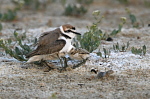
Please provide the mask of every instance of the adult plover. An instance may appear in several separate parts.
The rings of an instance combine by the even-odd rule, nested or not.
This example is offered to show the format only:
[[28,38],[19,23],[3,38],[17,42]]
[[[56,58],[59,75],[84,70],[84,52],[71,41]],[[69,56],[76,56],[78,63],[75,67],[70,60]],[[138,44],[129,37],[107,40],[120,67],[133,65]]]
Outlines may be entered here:
[[37,48],[30,53],[26,55],[27,56],[25,57],[30,59],[26,62],[29,63],[36,61],[44,60],[46,58],[44,57],[50,56],[52,58],[56,58],[56,55],[63,56],[61,55],[66,55],[64,54],[68,52],[73,48],[74,48],[71,43],[73,38],[77,35],[81,35],[81,34],[75,31],[75,27],[69,24],[64,24],[66,25],[63,25],[56,29],[55,30],[43,33],[39,38],[37,45]]

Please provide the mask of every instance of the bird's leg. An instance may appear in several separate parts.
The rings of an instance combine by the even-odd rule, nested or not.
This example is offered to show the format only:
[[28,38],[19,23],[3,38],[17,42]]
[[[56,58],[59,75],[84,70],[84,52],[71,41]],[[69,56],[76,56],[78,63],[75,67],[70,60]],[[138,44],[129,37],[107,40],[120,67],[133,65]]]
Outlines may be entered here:
[[59,59],[60,60],[61,68],[58,68],[58,69],[61,73],[64,69],[63,70],[64,65],[64,61],[63,61],[61,57],[60,59],[60,57],[57,53],[57,56]]
[[87,58],[88,59],[83,59],[83,61],[72,67],[74,69],[79,67],[83,64],[89,59]]
[[62,60],[59,56],[59,54],[57,54],[57,58],[58,57],[60,61],[61,67],[63,67],[63,64]]
[[40,63],[43,65],[41,66],[45,66],[44,71],[44,72],[48,72],[52,69],[54,69],[53,66],[53,64],[52,63],[48,64],[45,60],[41,60]]
[[[66,57],[59,58],[61,57],[57,54],[57,55],[59,59],[61,64],[61,68],[59,69],[61,73],[62,70],[66,70],[66,69],[68,66]],[[65,54],[64,52],[63,54]]]
[[72,62],[73,58],[72,60],[69,56],[68,59],[69,60],[70,60],[73,65],[73,60]]
[[63,70],[67,70],[66,69],[68,66],[66,57],[62,57],[64,63]]
[[69,57],[69,61],[70,60],[72,64],[71,68],[73,68],[75,66],[73,61],[75,61]]

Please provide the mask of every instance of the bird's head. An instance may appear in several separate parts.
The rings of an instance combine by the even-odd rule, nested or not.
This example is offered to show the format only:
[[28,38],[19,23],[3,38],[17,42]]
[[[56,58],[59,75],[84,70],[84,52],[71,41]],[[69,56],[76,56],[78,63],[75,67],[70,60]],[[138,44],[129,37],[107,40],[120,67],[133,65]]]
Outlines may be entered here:
[[60,26],[60,29],[62,33],[70,37],[71,38],[73,38],[77,35],[82,35],[80,33],[76,32],[76,31],[75,27],[69,24],[65,24],[65,25]]

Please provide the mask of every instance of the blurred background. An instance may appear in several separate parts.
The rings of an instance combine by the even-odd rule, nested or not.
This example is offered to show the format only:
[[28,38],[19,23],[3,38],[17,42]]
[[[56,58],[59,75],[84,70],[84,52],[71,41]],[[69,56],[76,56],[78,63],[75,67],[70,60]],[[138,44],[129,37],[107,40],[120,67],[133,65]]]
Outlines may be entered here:
[[[149,23],[150,25],[150,1],[148,0],[0,0],[0,20],[1,28],[5,29],[6,28],[24,28],[28,29],[28,28],[49,27],[56,27],[66,23],[69,23],[74,25],[79,28],[87,28],[85,27],[92,24],[94,20],[93,15],[92,16],[93,11],[98,10],[100,11],[100,15],[104,17],[101,22],[100,27],[102,28],[106,28],[110,27],[112,28],[116,28],[120,22],[120,17],[126,17],[126,25],[123,27],[129,28],[127,27],[132,27],[133,23],[134,20],[134,24],[138,25],[138,28],[148,26]],[[132,13],[136,18],[136,19],[129,17]]]

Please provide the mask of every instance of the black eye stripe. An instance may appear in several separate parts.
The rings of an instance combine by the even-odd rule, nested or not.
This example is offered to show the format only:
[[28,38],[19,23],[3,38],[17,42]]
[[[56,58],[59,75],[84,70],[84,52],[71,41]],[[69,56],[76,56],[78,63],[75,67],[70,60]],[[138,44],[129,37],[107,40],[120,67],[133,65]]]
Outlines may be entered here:
[[67,30],[64,32],[71,32],[71,30]]
[[72,27],[73,30],[75,30],[75,27]]
[[61,35],[68,39],[70,39],[72,38],[67,35],[62,33]]
[[79,33],[71,30],[67,30],[63,32],[67,33],[71,32],[78,35],[82,35]]

